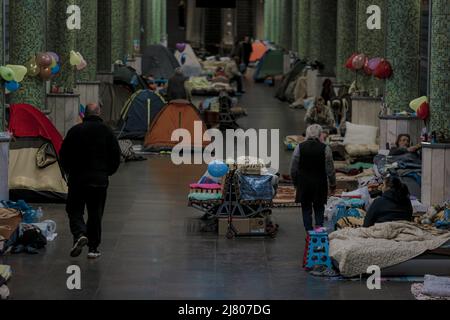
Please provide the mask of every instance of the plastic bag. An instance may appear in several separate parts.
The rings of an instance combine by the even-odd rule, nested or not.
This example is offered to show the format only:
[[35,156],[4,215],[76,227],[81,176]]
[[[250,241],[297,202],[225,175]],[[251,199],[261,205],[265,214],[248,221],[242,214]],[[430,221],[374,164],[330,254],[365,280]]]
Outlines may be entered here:
[[240,191],[242,200],[249,201],[262,200],[271,201],[274,196],[274,190],[272,184],[272,176],[260,176],[240,175],[239,178]]

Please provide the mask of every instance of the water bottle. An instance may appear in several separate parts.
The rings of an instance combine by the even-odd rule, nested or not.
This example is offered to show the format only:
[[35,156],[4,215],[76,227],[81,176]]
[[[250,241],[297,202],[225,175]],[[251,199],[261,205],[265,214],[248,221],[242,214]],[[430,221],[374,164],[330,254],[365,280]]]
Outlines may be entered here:
[[42,221],[41,220],[43,216],[43,211],[41,207],[39,207],[36,212],[36,218],[34,219],[38,220],[36,222]]

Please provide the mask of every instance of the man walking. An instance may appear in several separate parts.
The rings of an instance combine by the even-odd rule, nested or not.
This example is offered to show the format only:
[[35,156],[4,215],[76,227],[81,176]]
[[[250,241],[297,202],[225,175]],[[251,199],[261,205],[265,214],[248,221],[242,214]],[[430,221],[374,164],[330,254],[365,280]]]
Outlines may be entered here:
[[[66,208],[70,222],[70,228],[74,238],[74,245],[70,253],[71,257],[79,257],[86,244],[89,248],[88,258],[95,259],[101,256],[98,250],[101,240],[102,220],[107,194],[109,179],[119,168],[121,151],[118,142],[111,129],[105,125],[100,117],[101,109],[97,104],[89,104],[86,109],[85,117],[82,123],[72,128],[68,133],[63,143],[60,153],[60,161],[63,169],[68,176],[69,191]],[[85,224],[84,215],[85,206],[88,213],[88,220]]]

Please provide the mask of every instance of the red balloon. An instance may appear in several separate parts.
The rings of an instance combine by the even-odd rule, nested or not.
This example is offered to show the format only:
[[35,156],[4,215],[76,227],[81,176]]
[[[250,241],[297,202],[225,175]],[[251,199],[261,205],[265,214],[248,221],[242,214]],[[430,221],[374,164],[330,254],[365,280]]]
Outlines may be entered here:
[[428,102],[424,102],[419,108],[417,112],[417,116],[422,120],[426,120],[429,118],[430,114],[430,107]]
[[382,59],[378,66],[375,70],[373,74],[378,78],[381,79],[387,79],[391,77],[393,73],[392,67],[390,63],[386,60]]
[[370,58],[366,57],[364,65],[364,72],[368,75],[372,75],[372,71],[369,66],[369,59]]
[[41,78],[46,81],[50,79],[51,79],[52,75],[52,71],[51,68],[47,67],[45,68],[41,68],[40,75]]
[[354,58],[359,54],[355,53],[347,60],[345,67],[350,70],[354,70],[353,66],[353,62]]
[[45,68],[49,67],[52,63],[52,56],[47,53],[38,53],[36,57],[36,62],[40,67]]
[[353,65],[353,69],[358,70],[363,69],[366,57],[364,54],[358,54],[360,55],[356,55],[356,58],[355,56],[352,63]]

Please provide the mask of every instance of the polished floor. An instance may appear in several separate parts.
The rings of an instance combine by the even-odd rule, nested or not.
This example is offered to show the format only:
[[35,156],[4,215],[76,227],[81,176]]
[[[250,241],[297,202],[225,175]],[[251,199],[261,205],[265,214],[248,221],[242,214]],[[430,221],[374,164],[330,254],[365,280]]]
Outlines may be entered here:
[[[274,215],[281,228],[277,239],[242,239],[230,241],[213,234],[199,233],[199,212],[187,207],[188,184],[197,180],[206,168],[201,166],[189,166],[175,167],[167,157],[151,157],[148,161],[123,165],[117,175],[112,178],[104,221],[104,233],[101,260],[89,262],[85,255],[73,260],[68,255],[72,243],[63,206],[45,206],[45,218],[55,220],[58,224],[58,238],[39,255],[19,255],[0,258],[0,264],[8,264],[12,266],[14,273],[9,285],[13,299],[133,299],[146,300],[177,299],[412,299],[409,283],[384,282],[380,291],[369,291],[364,281],[344,282],[313,278],[301,269],[305,236],[298,209],[282,209],[274,211]],[[249,117],[239,122],[245,128],[280,129],[280,138],[289,134],[296,134],[304,130],[302,111],[289,109],[287,105],[274,99],[274,89],[261,84],[255,85],[247,81],[247,93],[240,102],[249,110]],[[74,264],[81,268],[82,291],[68,291],[66,284],[67,278],[66,269]],[[281,173],[288,173],[290,155],[280,147]]]

